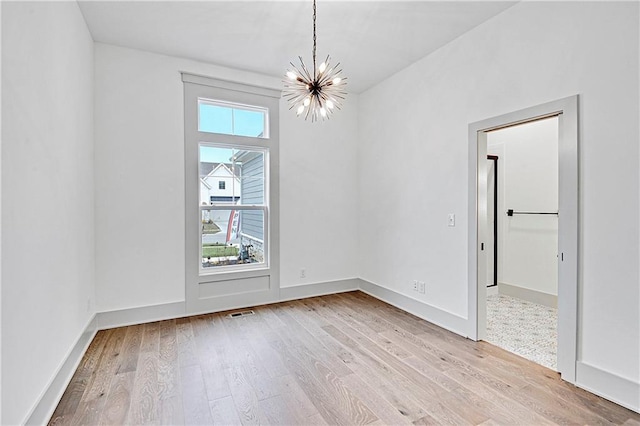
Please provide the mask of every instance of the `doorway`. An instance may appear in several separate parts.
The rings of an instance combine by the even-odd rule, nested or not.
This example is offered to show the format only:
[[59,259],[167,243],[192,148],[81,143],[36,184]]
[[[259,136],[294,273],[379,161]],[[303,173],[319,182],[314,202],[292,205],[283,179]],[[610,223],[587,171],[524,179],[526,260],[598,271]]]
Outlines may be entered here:
[[[557,351],[557,370],[564,380],[575,383],[575,372],[577,356],[578,250],[578,96],[566,98],[470,124],[469,129],[469,158],[470,162],[469,211],[469,336],[475,340],[485,340],[487,336],[487,285],[491,261],[493,228],[489,226],[489,162],[486,155],[501,155],[488,152],[488,141],[492,132],[546,119],[557,119],[558,151],[557,212],[550,211],[545,213],[558,213],[545,219],[557,220]],[[517,213],[528,213],[520,206],[505,206],[505,212],[495,211],[498,217],[512,210],[510,219],[526,217]]]
[[557,307],[558,261],[557,256],[558,238],[558,116],[552,116],[487,132],[487,197],[479,197],[487,199],[487,255],[486,334],[484,340],[553,370],[557,370]]

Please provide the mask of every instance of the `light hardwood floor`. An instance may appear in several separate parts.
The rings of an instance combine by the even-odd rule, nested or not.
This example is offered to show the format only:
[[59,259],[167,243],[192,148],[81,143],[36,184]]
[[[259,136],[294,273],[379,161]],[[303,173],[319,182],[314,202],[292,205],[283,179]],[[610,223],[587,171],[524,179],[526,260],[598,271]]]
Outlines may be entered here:
[[486,343],[465,339],[360,292],[351,292],[253,308],[255,315],[235,318],[219,313],[100,331],[91,344],[51,419],[49,424],[161,424],[165,425],[232,424],[314,425],[319,424],[436,424],[473,425],[612,424],[640,425],[640,415],[562,381],[557,373]]

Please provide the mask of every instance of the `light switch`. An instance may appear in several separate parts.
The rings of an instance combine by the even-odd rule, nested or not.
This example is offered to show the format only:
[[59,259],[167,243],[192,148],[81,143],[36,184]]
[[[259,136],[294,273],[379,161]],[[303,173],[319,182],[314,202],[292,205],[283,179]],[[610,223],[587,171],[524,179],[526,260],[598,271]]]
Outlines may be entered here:
[[455,214],[452,213],[448,215],[448,226],[451,227],[455,227]]

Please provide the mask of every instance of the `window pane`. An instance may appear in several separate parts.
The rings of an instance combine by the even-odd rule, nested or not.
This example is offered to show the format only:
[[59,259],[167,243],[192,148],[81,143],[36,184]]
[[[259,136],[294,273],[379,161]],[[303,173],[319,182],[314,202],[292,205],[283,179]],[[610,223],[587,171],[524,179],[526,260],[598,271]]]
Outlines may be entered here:
[[203,103],[199,103],[199,131],[212,133],[233,134],[233,112],[232,108],[217,106]]
[[264,251],[264,212],[260,210],[213,210],[202,210],[202,268],[207,269],[230,265],[249,264],[255,264],[264,263],[265,256]]
[[264,137],[264,112],[238,109],[234,109],[233,112],[234,130],[233,134],[242,136],[255,137]]
[[267,110],[259,107],[251,107],[225,103],[227,102],[199,99],[198,103],[199,125],[198,130],[203,132],[224,134],[260,138],[264,138],[268,136],[265,132],[265,125],[267,114]]
[[225,148],[206,145],[200,145],[200,205],[228,204],[243,205],[265,205],[265,155],[263,151],[257,150],[242,150]]

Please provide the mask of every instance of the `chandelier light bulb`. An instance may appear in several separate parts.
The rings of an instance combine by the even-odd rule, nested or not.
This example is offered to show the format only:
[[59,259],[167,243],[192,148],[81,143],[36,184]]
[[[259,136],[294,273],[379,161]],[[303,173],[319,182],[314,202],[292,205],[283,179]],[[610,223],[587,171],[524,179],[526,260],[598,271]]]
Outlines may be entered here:
[[287,79],[283,81],[284,85],[283,95],[290,105],[290,109],[295,109],[298,116],[304,115],[305,120],[310,117],[312,122],[320,118],[324,119],[329,117],[336,110],[341,109],[341,101],[345,99],[347,93],[344,90],[345,83],[343,82],[346,78],[340,76],[342,70],[338,63],[334,66],[330,66],[330,60],[329,56],[316,68],[316,0],[313,0],[313,44],[312,67],[307,67],[299,55],[299,65],[290,64],[292,68],[286,71]]

